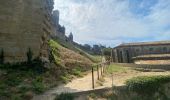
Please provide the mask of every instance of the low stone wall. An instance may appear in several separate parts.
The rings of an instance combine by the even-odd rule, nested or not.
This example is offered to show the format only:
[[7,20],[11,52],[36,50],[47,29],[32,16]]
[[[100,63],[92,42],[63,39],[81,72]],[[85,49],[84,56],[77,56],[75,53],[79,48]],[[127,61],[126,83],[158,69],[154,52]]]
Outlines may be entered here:
[[170,60],[135,60],[134,63],[137,64],[147,64],[156,65],[163,64],[161,65],[165,64],[169,64],[170,66]]
[[152,69],[157,69],[170,70],[170,64],[168,65],[169,64],[165,65],[156,65],[144,64],[140,64],[126,63],[115,63],[113,64],[119,65],[124,67],[128,67],[139,68]]
[[126,86],[124,86],[114,87],[113,92],[113,96],[114,100],[156,100],[153,98],[160,98],[157,100],[170,100],[170,83],[169,83],[162,85],[158,90],[160,91],[158,91],[151,96],[151,95],[138,94],[134,92],[128,90]]
[[[101,96],[110,100],[112,98],[114,100],[157,100],[157,99],[153,99],[157,97],[162,99],[159,99],[160,100],[170,100],[169,97],[170,99],[170,83],[166,83],[168,84],[163,84],[158,90],[160,91],[158,91],[151,96],[152,95],[149,95],[139,94],[132,91],[129,91],[126,85],[122,86],[116,86],[112,88],[94,89],[96,90],[85,91],[73,93],[72,94],[76,97],[78,98],[74,100],[88,100],[85,98],[91,94],[95,94],[97,96]],[[111,92],[112,93],[107,95],[107,92],[109,92],[109,94],[111,90]],[[169,99],[164,99],[167,98]],[[108,97],[105,97],[106,96]]]

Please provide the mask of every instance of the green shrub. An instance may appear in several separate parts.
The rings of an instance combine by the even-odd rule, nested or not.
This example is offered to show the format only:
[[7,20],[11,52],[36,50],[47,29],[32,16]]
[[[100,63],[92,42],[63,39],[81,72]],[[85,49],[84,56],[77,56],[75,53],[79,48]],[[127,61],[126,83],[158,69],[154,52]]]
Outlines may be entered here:
[[0,64],[4,64],[4,59],[5,61],[4,56],[4,50],[2,49],[0,53]]
[[80,69],[78,68],[74,68],[76,69],[72,69],[72,74],[79,77],[82,77],[82,73]]
[[30,47],[27,52],[27,62],[29,65],[32,61],[33,55],[33,53]]
[[30,90],[31,90],[31,85],[23,84],[22,84],[17,88],[19,88],[19,92],[22,93],[24,93]]
[[15,94],[11,96],[11,100],[22,100],[22,99],[19,95],[15,95]]
[[90,97],[94,99],[98,97],[97,96],[95,93],[90,93],[89,96]]
[[50,40],[48,43],[51,49],[50,51],[50,55],[49,58],[50,62],[51,62],[55,61],[54,62],[57,66],[61,66],[64,64],[61,63],[61,59],[58,57],[60,56],[59,53],[58,48],[62,47],[56,42],[54,40]]
[[49,55],[49,60],[51,64],[53,61],[55,61],[54,54],[53,56],[53,52],[54,51],[50,50]]
[[45,91],[45,87],[42,80],[43,80],[42,77],[37,77],[32,83],[33,87],[33,91],[38,94],[41,93],[43,93]]
[[75,98],[73,94],[69,93],[61,93],[60,95],[55,98],[55,100],[74,100],[74,98]]
[[70,80],[68,76],[66,75],[62,76],[60,76],[60,78],[63,82],[64,83],[68,83]]
[[8,85],[2,82],[0,84],[0,96],[9,96],[10,95],[7,89],[8,87]]
[[6,85],[7,84],[9,86],[16,86],[20,84],[22,80],[17,74],[13,73],[11,74],[10,74],[6,77],[4,81]]
[[151,95],[158,91],[158,90],[161,86],[163,84],[170,82],[170,76],[140,76],[138,77],[137,77],[130,79],[126,81],[126,84],[128,88],[128,90],[133,91],[139,94],[142,94]]

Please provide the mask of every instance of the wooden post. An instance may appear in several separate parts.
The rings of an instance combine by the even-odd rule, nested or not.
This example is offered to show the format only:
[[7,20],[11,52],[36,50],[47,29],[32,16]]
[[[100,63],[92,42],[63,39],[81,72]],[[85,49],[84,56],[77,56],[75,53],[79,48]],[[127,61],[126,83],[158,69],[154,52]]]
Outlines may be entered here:
[[99,66],[97,64],[97,71],[98,81],[99,79]]
[[92,66],[92,87],[94,90],[94,68]]
[[102,64],[101,66],[101,77],[102,75]]
[[103,73],[105,73],[105,64],[103,64]]
[[112,77],[112,88],[113,86],[113,73],[111,77]]
[[106,66],[104,62],[103,66],[104,64],[103,68],[104,66],[103,70],[103,73],[105,73]]

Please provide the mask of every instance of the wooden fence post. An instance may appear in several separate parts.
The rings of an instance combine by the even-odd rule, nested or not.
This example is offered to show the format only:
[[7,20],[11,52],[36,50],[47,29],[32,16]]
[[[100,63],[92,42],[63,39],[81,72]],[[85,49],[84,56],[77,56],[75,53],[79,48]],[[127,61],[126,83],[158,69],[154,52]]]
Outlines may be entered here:
[[102,72],[102,64],[101,67],[101,77],[103,73]]
[[97,64],[97,71],[98,81],[99,79],[99,66]]
[[103,73],[105,73],[105,64],[103,64]]
[[92,66],[92,87],[94,90],[94,68]]

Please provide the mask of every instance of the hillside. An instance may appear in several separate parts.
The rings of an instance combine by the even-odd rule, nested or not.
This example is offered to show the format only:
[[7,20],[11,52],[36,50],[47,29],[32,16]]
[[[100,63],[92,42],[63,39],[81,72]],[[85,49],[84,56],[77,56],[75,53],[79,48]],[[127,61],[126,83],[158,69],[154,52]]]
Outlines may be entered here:
[[80,53],[78,53],[72,50],[66,48],[62,46],[53,40],[51,40],[50,39],[49,44],[52,50],[52,54],[54,57],[54,58],[56,65],[60,66],[61,67],[69,68],[80,67],[87,69],[89,68],[87,67],[89,67],[94,63],[91,60]]
[[77,44],[72,43],[62,40],[58,38],[55,38],[54,41],[55,41],[61,45],[63,47],[73,51],[80,54],[81,55],[91,60],[92,62],[97,63],[101,61],[101,56],[91,55],[85,51],[82,50],[82,48],[81,50]]
[[[27,100],[29,100],[35,95],[42,93],[47,90],[60,84],[66,83],[73,79],[74,78],[83,76],[83,73],[91,69],[91,66],[95,63],[88,58],[89,57],[84,56],[85,52],[81,53],[79,53],[76,51],[71,50],[68,48],[66,48],[59,44],[55,41],[50,39],[49,43],[50,48],[51,47],[52,54],[50,57],[51,59],[54,58],[52,62],[48,68],[44,68],[39,60],[40,59],[35,59],[30,63],[25,62],[21,62],[10,64],[6,64],[0,65],[0,81],[1,79],[0,86],[0,99],[3,100],[23,100],[23,98],[27,98]],[[87,56],[91,57],[93,56],[89,55]]]

